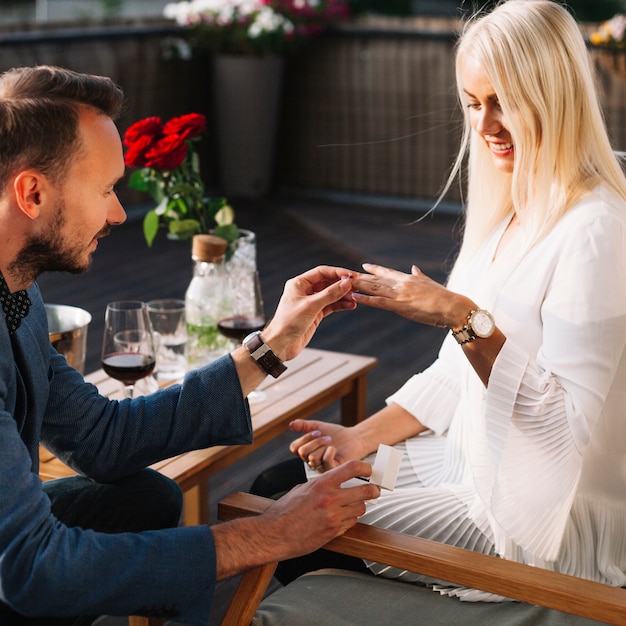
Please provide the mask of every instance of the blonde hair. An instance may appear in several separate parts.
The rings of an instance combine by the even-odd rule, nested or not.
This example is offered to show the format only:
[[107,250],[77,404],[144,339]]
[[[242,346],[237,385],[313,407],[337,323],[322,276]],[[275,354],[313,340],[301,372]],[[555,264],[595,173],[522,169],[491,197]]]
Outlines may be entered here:
[[599,102],[594,69],[581,32],[575,20],[563,6],[551,0],[506,0],[487,15],[469,20],[457,45],[456,72],[459,97],[463,104],[462,79],[464,60],[470,56],[482,66],[497,95],[515,146],[514,174],[506,174],[496,168],[485,142],[471,129],[466,106],[463,141],[448,184],[461,171],[464,158],[468,155],[468,180],[465,231],[458,263],[467,259],[502,220],[515,209],[533,243],[545,236],[576,201],[602,181],[626,200],[626,180],[610,144]]

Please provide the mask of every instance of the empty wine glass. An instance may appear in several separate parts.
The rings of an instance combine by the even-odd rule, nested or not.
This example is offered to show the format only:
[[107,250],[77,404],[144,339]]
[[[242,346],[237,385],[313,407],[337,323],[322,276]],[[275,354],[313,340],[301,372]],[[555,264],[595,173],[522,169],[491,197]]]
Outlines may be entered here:
[[103,339],[101,361],[104,371],[111,377],[122,382],[125,387],[128,397],[133,397],[134,385],[138,380],[148,376],[153,372],[155,365],[155,354],[152,334],[145,304],[139,301],[120,301],[107,304],[105,316],[105,327]]

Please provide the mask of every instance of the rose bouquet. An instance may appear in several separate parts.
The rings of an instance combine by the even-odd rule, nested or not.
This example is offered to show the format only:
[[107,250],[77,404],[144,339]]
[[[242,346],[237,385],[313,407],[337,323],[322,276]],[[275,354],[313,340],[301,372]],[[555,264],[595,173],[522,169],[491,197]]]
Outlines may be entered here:
[[298,42],[321,32],[337,21],[348,19],[350,14],[348,0],[193,0],[167,4],[163,14],[190,30],[190,43],[193,49],[234,54],[280,54],[286,52]]
[[159,117],[149,117],[132,124],[124,134],[123,142],[126,147],[125,162],[128,167],[139,168],[130,176],[129,183],[130,188],[149,193],[157,206],[145,215],[143,226],[146,242],[151,246],[161,223],[167,226],[169,238],[187,240],[197,233],[212,232],[230,242],[239,237],[239,231],[234,222],[234,212],[224,198],[207,198],[200,172],[199,157],[194,146],[206,129],[206,118],[203,114],[191,113],[173,118],[164,124]]

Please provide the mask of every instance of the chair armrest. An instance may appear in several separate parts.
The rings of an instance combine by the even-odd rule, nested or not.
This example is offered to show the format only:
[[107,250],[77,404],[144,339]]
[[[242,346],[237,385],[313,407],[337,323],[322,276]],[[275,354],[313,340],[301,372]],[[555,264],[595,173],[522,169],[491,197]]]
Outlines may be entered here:
[[[358,523],[343,535],[324,545],[325,549],[420,573],[437,579],[494,593],[521,601],[612,624],[626,623],[626,589],[611,586],[479,553],[464,549],[363,524]],[[261,514],[272,504],[271,500],[248,494],[237,493],[231,495],[218,505],[218,518],[225,521],[241,517]],[[239,623],[249,623],[254,613],[246,618]]]

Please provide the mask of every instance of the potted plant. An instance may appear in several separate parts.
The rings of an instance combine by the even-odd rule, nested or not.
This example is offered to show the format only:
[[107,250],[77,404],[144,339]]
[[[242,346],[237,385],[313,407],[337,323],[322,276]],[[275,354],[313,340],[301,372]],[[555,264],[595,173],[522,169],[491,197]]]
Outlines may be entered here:
[[626,15],[622,14],[616,14],[612,18],[601,23],[598,28],[590,34],[589,39],[597,60],[611,71],[622,77],[626,77]]
[[183,28],[193,53],[210,54],[220,188],[226,196],[261,196],[270,191],[276,130],[281,97],[284,56],[311,38],[321,33],[334,23],[349,18],[348,0],[194,0],[168,4],[163,11],[165,16],[176,21]]
[[167,4],[164,9],[164,16],[174,20],[188,31],[188,37],[191,47],[196,51],[242,55],[248,56],[281,55],[308,39],[323,32],[334,23],[348,19],[350,13],[348,0],[192,0]]
[[243,299],[251,300],[254,294],[251,278],[256,273],[256,237],[254,232],[238,228],[234,221],[235,213],[224,197],[207,197],[201,175],[199,158],[195,146],[206,130],[206,117],[198,113],[188,113],[163,123],[159,117],[149,117],[135,122],[124,132],[125,164],[131,168],[138,168],[130,175],[129,186],[134,189],[148,193],[156,205],[146,213],[143,223],[144,240],[151,246],[160,228],[166,228],[168,239],[190,241],[195,234],[207,233],[215,234],[228,242],[225,258],[228,275],[229,290]]
[[124,158],[126,166],[136,168],[129,180],[129,186],[134,189],[149,193],[155,203],[155,207],[147,212],[144,218],[143,229],[147,245],[151,246],[161,224],[167,228],[169,239],[190,240],[195,234],[212,232],[231,243],[241,235],[234,221],[234,211],[223,197],[206,197],[204,184],[201,176],[199,157],[194,145],[206,130],[206,116],[196,113],[189,113],[162,123],[161,117],[152,116],[135,122],[124,132],[123,143],[126,149]]

